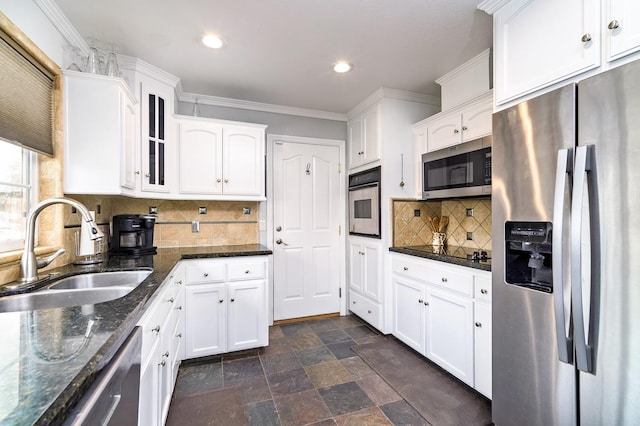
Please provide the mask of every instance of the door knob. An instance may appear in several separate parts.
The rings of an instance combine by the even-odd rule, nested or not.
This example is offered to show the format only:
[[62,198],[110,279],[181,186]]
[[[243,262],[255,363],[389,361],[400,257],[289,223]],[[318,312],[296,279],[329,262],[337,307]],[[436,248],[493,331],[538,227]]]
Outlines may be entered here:
[[278,238],[275,242],[277,242],[275,243],[279,245],[283,245],[287,246],[288,244],[283,242],[282,239]]

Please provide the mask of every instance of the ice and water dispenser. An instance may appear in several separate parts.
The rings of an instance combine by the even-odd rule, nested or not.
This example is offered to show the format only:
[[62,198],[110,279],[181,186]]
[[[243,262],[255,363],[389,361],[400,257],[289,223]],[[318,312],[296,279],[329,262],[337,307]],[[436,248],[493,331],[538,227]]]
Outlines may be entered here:
[[552,222],[506,222],[505,227],[505,279],[507,283],[548,293],[552,293]]

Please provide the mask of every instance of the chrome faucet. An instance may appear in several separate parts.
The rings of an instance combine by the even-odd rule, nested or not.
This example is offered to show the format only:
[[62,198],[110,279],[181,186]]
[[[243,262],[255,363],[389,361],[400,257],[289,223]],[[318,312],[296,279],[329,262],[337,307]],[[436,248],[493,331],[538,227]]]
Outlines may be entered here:
[[53,260],[65,252],[65,249],[60,249],[48,257],[37,259],[34,251],[35,239],[35,224],[39,213],[47,207],[54,204],[67,204],[77,209],[82,215],[90,232],[90,240],[96,240],[101,239],[104,235],[97,227],[91,215],[86,207],[78,201],[64,197],[45,199],[32,208],[27,217],[25,244],[21,260],[21,277],[17,282],[24,283],[30,283],[38,280],[37,270],[43,268],[50,264]]

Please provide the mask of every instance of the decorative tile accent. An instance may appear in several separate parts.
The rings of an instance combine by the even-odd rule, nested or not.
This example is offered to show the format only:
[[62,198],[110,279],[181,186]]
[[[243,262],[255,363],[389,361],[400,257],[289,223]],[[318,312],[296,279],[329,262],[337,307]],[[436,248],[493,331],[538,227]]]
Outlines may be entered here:
[[[394,226],[393,241],[394,246],[401,247],[431,244],[433,233],[427,218],[434,216],[440,217],[448,215],[449,223],[446,230],[447,238],[447,245],[487,250],[491,250],[491,234],[492,230],[491,211],[491,200],[486,198],[470,199],[461,199],[437,201],[416,201],[394,200],[392,204],[393,208],[393,222]],[[466,212],[471,207],[474,211],[474,216],[467,216]],[[467,240],[467,232],[473,232],[473,240]],[[414,210],[420,210],[420,216],[414,216]]]

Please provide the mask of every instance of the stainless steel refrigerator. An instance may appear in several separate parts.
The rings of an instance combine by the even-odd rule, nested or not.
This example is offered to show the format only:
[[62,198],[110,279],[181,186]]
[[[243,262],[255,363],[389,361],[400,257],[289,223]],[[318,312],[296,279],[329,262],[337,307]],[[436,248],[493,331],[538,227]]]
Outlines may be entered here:
[[494,114],[492,215],[493,219],[493,388],[492,414],[495,425],[640,425],[640,60],[556,90]]

